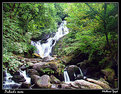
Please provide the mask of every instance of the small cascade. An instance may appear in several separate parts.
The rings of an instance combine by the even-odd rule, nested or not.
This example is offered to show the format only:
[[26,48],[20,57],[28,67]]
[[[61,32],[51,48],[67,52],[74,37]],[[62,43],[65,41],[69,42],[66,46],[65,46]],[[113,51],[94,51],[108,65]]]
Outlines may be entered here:
[[65,83],[71,82],[70,81],[70,79],[67,71],[65,69],[64,71],[64,79]]
[[20,74],[23,75],[26,80],[26,83],[30,84],[31,82],[31,78],[27,76],[26,71],[27,70],[21,71],[20,69]]
[[[81,68],[76,66],[76,65],[71,65],[67,67],[64,69],[64,79],[65,83],[70,82],[77,80],[82,79],[86,80],[87,77],[83,75],[83,73],[81,69],[79,69]],[[69,77],[70,77],[70,78],[69,79]]]
[[[11,79],[14,77],[9,73],[8,73],[6,69],[5,74],[5,76],[3,80],[3,89],[18,89],[20,87],[22,83],[18,83]],[[25,82],[29,84],[31,84],[31,78],[27,76],[26,71],[27,70],[21,71],[23,70],[19,70],[19,73],[24,76],[24,77],[26,81]]]
[[55,33],[54,37],[52,37],[48,38],[46,43],[42,43],[41,45],[41,40],[37,41],[38,42],[31,41],[31,45],[35,46],[37,49],[37,51],[35,53],[39,54],[42,58],[50,56],[51,52],[52,52],[52,48],[60,38],[69,33],[69,30],[66,26],[67,22],[66,21],[62,21],[62,22],[59,27],[57,32]]
[[14,82],[12,79],[13,76],[9,73],[8,73],[6,69],[5,74],[5,76],[3,80],[3,89],[14,89],[12,88],[17,89],[21,86],[21,84]]
[[83,77],[84,76],[81,69],[79,68],[81,67],[78,67],[80,72],[80,75]]

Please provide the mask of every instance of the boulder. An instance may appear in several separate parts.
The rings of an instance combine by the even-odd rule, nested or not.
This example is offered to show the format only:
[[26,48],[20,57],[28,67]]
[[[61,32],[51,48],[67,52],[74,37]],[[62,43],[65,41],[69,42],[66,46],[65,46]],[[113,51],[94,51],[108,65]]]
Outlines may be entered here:
[[39,75],[38,71],[34,69],[28,69],[27,71],[30,76],[33,75]]
[[60,84],[62,82],[53,75],[50,76],[51,81],[49,81],[53,84]]
[[83,80],[78,80],[74,81],[74,84],[79,86],[80,88],[85,89],[104,89],[102,87],[96,84]]
[[38,70],[36,71],[42,72],[42,70],[44,70],[46,68],[53,69],[51,70],[57,71],[58,65],[57,67],[57,63],[53,62],[39,62],[41,63],[37,63],[33,65],[33,69]]
[[18,74],[14,74],[12,80],[13,80],[18,83],[21,82],[25,82],[26,80],[23,75],[19,74],[18,76]]
[[52,84],[50,89],[59,89],[57,84]]
[[40,76],[36,75],[31,75],[31,79],[32,83],[37,84],[37,80],[41,79],[40,78]]
[[20,88],[30,88],[31,84],[27,83],[28,82],[24,82],[22,83]]
[[41,72],[41,69],[45,68],[46,66],[47,68],[47,64],[45,67],[46,62],[41,62],[33,64],[33,69],[37,70],[37,71]]
[[105,76],[108,81],[112,82],[114,80],[115,74],[114,70],[110,68],[106,68],[100,71],[102,71],[102,72]]
[[28,68],[24,65],[21,67],[20,68],[22,71],[27,69]]
[[50,78],[48,75],[44,75],[42,76],[37,80],[36,84],[41,88],[50,88],[51,87]]
[[47,62],[52,61],[56,58],[55,57],[47,56],[48,57],[44,57],[42,60],[42,62]]
[[106,89],[110,89],[110,86],[108,84],[104,83],[101,81],[88,78],[86,80],[89,82],[91,82],[101,86],[102,88]]
[[83,73],[80,73],[81,68],[80,70],[79,67],[75,65],[70,65],[66,67],[65,70],[67,70],[69,76],[71,81],[74,81],[78,79],[83,79]]

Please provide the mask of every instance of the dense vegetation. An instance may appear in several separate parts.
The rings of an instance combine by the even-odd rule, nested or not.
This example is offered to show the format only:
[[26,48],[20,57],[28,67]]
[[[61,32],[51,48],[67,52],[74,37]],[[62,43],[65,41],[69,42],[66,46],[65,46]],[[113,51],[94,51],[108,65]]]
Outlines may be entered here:
[[[6,67],[10,69],[11,70],[16,70],[12,67],[15,66],[19,66],[20,62],[14,57],[18,55],[25,57],[32,57],[32,53],[37,49],[35,47],[31,45],[31,40],[41,40],[44,34],[48,34],[57,31],[58,23],[60,23],[64,17],[67,22],[67,26],[69,29],[70,33],[60,40],[57,44],[54,49],[54,53],[61,57],[68,56],[72,56],[71,61],[70,59],[71,64],[74,62],[79,63],[83,61],[84,59],[78,60],[82,57],[79,55],[85,54],[88,66],[95,68],[94,72],[98,68],[98,72],[104,71],[113,73],[111,74],[107,74],[107,79],[112,82],[112,79],[113,79],[117,78],[118,62],[118,3],[3,3],[3,8],[2,12],[3,18],[3,68],[5,69]],[[92,73],[93,76],[97,75],[98,76],[96,73]],[[114,74],[114,78],[111,78]]]
[[[56,53],[64,58],[67,56],[72,57],[66,60],[71,63],[68,64],[75,64],[73,63],[80,64],[79,62],[88,62],[87,65],[83,66],[82,69],[85,68],[90,67],[92,68],[91,73],[89,70],[89,73],[91,76],[98,77],[97,72],[101,73],[101,71],[104,71],[108,73],[111,72],[109,76],[109,73],[107,76],[109,77],[106,79],[110,80],[113,79],[114,73],[116,73],[114,78],[117,78],[118,57],[118,4],[116,3],[71,3],[72,4],[68,4],[68,9],[67,7],[66,13],[68,13],[68,17],[64,18],[66,19],[68,23],[67,27],[70,29],[70,33],[61,40],[60,39],[61,42],[56,45],[55,50]],[[85,54],[85,56],[82,55]],[[85,59],[86,61],[83,60]],[[94,68],[94,72],[93,70]]]
[[[56,4],[52,3],[3,3],[3,68],[5,68],[4,64],[5,65],[9,66],[11,68],[15,61],[12,59],[11,59],[13,54],[28,57],[32,57],[32,53],[37,49],[35,47],[31,45],[31,40],[39,40],[42,38],[43,34],[45,34],[58,31],[57,30],[57,26],[59,22],[61,22],[65,14],[63,11],[61,4],[55,3]],[[14,65],[17,65],[17,61],[16,64]],[[9,63],[12,62],[14,62],[13,63]]]

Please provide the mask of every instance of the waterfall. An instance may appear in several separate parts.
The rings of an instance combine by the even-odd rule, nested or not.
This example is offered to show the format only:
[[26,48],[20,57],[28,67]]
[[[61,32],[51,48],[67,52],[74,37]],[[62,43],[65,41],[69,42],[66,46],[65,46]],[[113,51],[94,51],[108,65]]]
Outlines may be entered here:
[[52,37],[48,38],[46,43],[42,43],[41,45],[41,40],[36,42],[32,41],[31,40],[31,45],[35,46],[37,49],[36,53],[38,54],[43,58],[49,56],[50,56],[52,49],[52,48],[60,38],[69,33],[69,30],[66,26],[67,22],[66,21],[62,21],[62,22],[59,27],[57,32],[55,33],[54,37]]
[[67,71],[65,69],[64,71],[64,79],[65,83],[71,82],[70,81],[70,79]]
[[[67,67],[64,69],[64,80],[66,84],[66,83],[71,81],[71,82],[75,80],[82,79],[86,80],[87,77],[83,75],[83,73],[82,70],[80,69],[80,67],[71,68],[71,72],[70,69],[68,69],[69,67]],[[77,68],[76,70],[74,69]],[[69,78],[70,75],[70,78]],[[75,79],[73,80],[73,79]],[[78,69],[78,70],[77,69]],[[68,70],[68,71],[67,71]]]
[[23,75],[26,80],[26,83],[30,84],[31,82],[31,78],[27,76],[26,71],[27,70],[21,71],[20,69],[20,74]]
[[5,76],[3,80],[3,89],[10,89],[15,88],[19,88],[21,84],[14,82],[12,79],[13,76],[9,73],[8,74],[7,70],[5,70]]
[[[9,73],[8,73],[6,69],[5,74],[5,76],[3,80],[3,89],[18,89],[21,85],[21,83],[17,83],[13,80],[12,79],[13,76]],[[25,82],[29,84],[31,83],[31,78],[26,75],[26,70],[23,71],[19,70],[20,74],[23,75],[26,81]]]
[[78,67],[80,72],[80,75],[83,77],[84,76],[81,69],[79,68],[81,67]]

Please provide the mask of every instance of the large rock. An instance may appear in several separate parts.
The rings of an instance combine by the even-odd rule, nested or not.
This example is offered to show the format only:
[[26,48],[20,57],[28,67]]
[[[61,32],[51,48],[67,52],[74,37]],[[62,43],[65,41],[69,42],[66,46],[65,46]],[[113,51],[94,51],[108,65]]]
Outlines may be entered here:
[[65,70],[67,70],[69,76],[71,81],[74,81],[78,79],[83,79],[83,73],[79,71],[81,71],[81,69],[79,69],[79,67],[75,65],[70,65],[66,67]]
[[102,72],[105,76],[108,81],[112,82],[114,80],[115,74],[114,70],[110,68],[106,68],[100,71],[102,71]]
[[13,78],[12,78],[14,81],[18,83],[19,82],[25,82],[26,80],[23,75],[22,75],[18,72],[17,72],[13,74]]
[[20,88],[30,88],[31,86],[31,84],[26,82],[24,82],[22,83]]
[[99,85],[95,84],[84,80],[77,80],[73,83],[79,86],[80,88],[85,89],[104,89]]
[[31,79],[32,83],[37,84],[37,80],[41,79],[40,78],[40,76],[36,75],[31,75]]
[[28,69],[27,71],[30,76],[33,75],[39,75],[38,71],[34,69]]
[[32,82],[37,86],[39,87],[37,88],[50,88],[51,87],[50,78],[48,75],[44,75],[40,77],[41,76],[36,75],[32,75],[31,78],[32,78]]
[[107,84],[101,81],[88,78],[86,80],[89,82],[91,82],[101,86],[102,88],[106,89],[110,89],[110,86]]
[[38,70],[36,71],[42,72],[42,70],[44,70],[46,68],[53,69],[51,70],[57,71],[57,69],[58,67],[56,62],[39,62],[41,63],[37,63],[33,65],[33,69]]
[[38,63],[37,63],[33,65],[33,69],[38,70],[36,71],[41,71],[41,69],[43,69],[46,63],[47,62],[40,62]]
[[50,76],[51,82],[53,84],[60,84],[62,82],[53,75]]
[[55,57],[47,56],[48,57],[44,57],[42,60],[42,62],[47,62],[52,61],[56,58]]
[[39,78],[41,79],[38,79],[36,84],[41,88],[50,88],[51,87],[50,78],[48,75],[44,75]]

